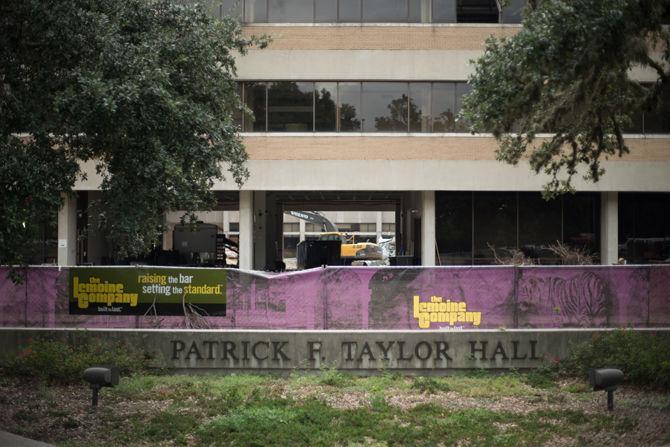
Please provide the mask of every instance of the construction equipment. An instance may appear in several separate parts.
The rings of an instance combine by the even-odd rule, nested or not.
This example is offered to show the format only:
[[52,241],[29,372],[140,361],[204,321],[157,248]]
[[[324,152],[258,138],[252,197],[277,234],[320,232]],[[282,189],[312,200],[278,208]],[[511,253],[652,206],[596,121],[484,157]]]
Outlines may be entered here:
[[384,257],[382,249],[378,244],[367,242],[356,243],[355,236],[340,232],[337,226],[317,211],[285,211],[290,215],[314,224],[320,225],[323,232],[319,236],[319,240],[327,241],[340,240],[341,244],[340,254],[343,262],[348,263],[355,260],[382,260]]

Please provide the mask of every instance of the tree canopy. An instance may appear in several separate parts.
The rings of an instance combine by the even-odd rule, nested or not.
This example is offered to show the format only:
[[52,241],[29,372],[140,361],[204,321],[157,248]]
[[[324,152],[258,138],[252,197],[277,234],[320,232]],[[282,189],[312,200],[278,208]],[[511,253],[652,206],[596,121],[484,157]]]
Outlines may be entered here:
[[246,156],[234,117],[242,108],[235,79],[235,52],[244,54],[250,45],[265,45],[265,38],[245,38],[237,21],[231,18],[215,19],[199,7],[182,5],[170,0],[4,0],[0,5],[0,189],[0,263],[22,263],[21,253],[32,237],[30,225],[60,206],[64,194],[68,194],[82,174],[81,162],[93,162],[102,178],[102,199],[99,205],[101,225],[118,258],[145,253],[162,233],[165,211],[207,209],[213,202],[211,187],[216,179],[223,179],[222,164],[239,185],[249,176],[245,167]]
[[[585,179],[596,182],[604,172],[600,162],[606,157],[623,155],[629,151],[623,137],[623,131],[637,112],[658,109],[663,93],[668,89],[670,49],[668,28],[663,26],[669,12],[666,0],[553,0],[529,2],[521,31],[511,38],[488,38],[483,56],[475,62],[475,70],[469,81],[474,89],[466,98],[460,118],[468,122],[473,132],[492,132],[500,144],[496,155],[499,160],[516,165],[525,155],[535,173],[544,172],[552,176],[544,191],[550,196],[573,189],[572,180],[582,166],[586,167]],[[629,71],[636,66],[650,68],[655,74],[655,82],[642,83],[630,78]],[[551,136],[539,140],[537,134],[550,131]]]

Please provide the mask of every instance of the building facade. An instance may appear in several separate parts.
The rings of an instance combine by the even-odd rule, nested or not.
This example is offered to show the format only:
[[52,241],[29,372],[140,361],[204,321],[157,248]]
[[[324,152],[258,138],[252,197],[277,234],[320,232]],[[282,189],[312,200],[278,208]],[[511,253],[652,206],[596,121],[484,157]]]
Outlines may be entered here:
[[[517,249],[545,264],[559,262],[546,247],[557,242],[585,250],[602,264],[614,264],[622,257],[629,263],[670,263],[670,112],[641,115],[625,136],[631,154],[602,163],[607,172],[597,184],[575,179],[577,193],[546,203],[539,194],[548,177],[533,174],[525,161],[514,167],[495,160],[496,140],[489,134],[468,134],[466,124],[456,120],[472,69],[470,61],[480,56],[487,36],[513,36],[520,28],[523,1],[515,0],[501,10],[495,0],[235,0],[211,5],[212,15],[233,14],[241,17],[246,35],[268,34],[273,40],[267,49],[252,49],[237,62],[241,96],[254,115],[240,115],[239,120],[249,159],[250,178],[240,190],[230,179],[213,186],[220,195],[220,215],[210,216],[226,234],[239,237],[239,267],[261,270],[286,254],[286,236],[305,238],[307,224],[284,217],[287,210],[372,213],[357,224],[375,224],[373,234],[395,235],[398,252],[412,256],[423,266],[495,264],[497,251]],[[89,164],[86,179],[77,184],[78,199],[68,199],[58,215],[58,264],[104,263],[104,243],[95,233],[93,221],[82,219],[83,205],[94,198],[100,183],[93,164]],[[636,68],[629,75],[640,82],[655,82],[656,73]],[[172,248],[166,235],[165,249]],[[89,229],[82,238],[82,227]]]

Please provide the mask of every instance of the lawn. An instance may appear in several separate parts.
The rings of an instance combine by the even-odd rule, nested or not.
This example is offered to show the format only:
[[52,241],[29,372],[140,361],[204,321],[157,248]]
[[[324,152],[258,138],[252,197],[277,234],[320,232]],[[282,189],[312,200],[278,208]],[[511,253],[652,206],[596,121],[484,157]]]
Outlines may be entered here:
[[278,445],[299,446],[474,445],[479,446],[662,445],[670,442],[670,395],[624,385],[615,395],[615,411],[607,413],[605,393],[592,393],[583,381],[555,381],[535,373],[494,375],[483,373],[434,378],[428,377],[411,378],[388,373],[366,378],[354,377],[332,370],[327,370],[318,375],[293,375],[289,377],[242,375],[178,376],[137,375],[123,378],[118,388],[102,390],[98,411],[90,411],[90,390],[84,385],[56,385],[0,376],[0,429],[63,446],[189,446],[196,445],[229,446]]

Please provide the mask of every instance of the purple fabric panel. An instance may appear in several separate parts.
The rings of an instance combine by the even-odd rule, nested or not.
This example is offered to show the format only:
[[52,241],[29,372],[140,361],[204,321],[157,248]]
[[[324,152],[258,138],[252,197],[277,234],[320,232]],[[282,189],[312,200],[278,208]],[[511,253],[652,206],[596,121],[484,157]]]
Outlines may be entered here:
[[520,273],[517,289],[517,298],[519,327],[595,327],[644,326],[647,322],[648,284],[646,267],[614,267],[605,266],[584,268],[576,267],[524,267],[519,269]]
[[[449,267],[337,267],[274,275],[228,270],[227,315],[223,317],[206,317],[206,324],[212,328],[307,329],[417,329],[420,325],[414,315],[414,296],[422,303],[433,300],[461,303],[470,312],[481,312],[481,324],[437,321],[430,322],[430,329],[525,327],[575,327],[670,326],[670,266],[596,266],[592,267]],[[187,328],[191,322],[183,317],[107,316],[70,315],[68,305],[68,270],[55,267],[35,267],[28,270],[27,282],[15,285],[7,276],[8,268],[0,268],[0,326],[18,326],[117,328]]]
[[670,326],[670,267],[663,267],[651,266],[649,272],[649,326]]

